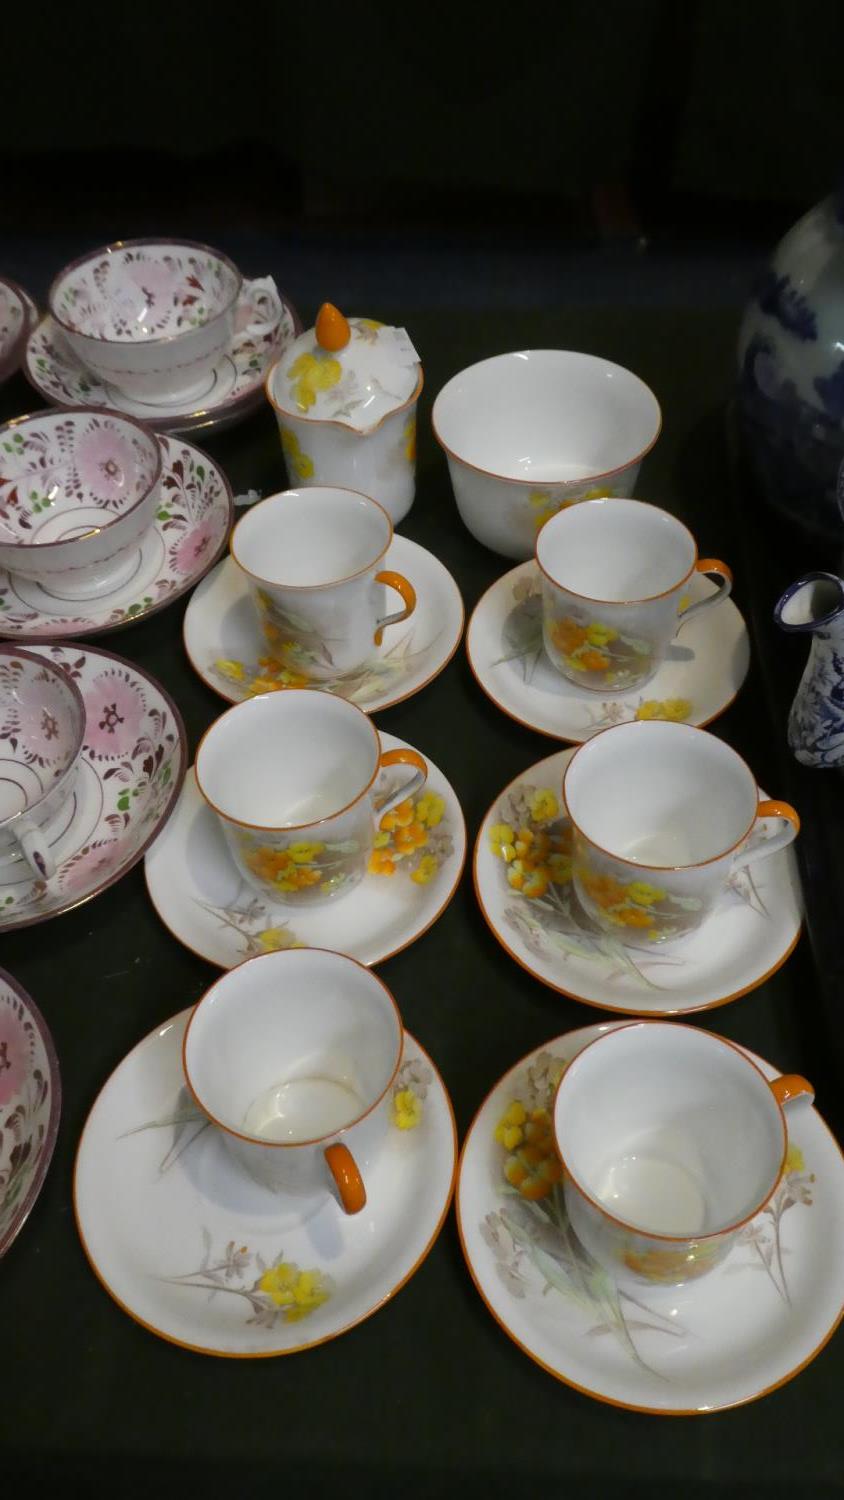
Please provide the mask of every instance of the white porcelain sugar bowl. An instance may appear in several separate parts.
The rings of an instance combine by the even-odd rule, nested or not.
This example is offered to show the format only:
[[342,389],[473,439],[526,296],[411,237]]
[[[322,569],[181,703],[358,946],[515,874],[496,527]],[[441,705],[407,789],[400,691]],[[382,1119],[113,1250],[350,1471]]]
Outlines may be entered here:
[[364,318],[347,318],[331,303],[324,303],[313,327],[301,335],[268,371],[265,390],[277,417],[290,486],[341,485],[375,498],[397,524],[411,508],[415,490],[416,409],[424,378],[419,358],[405,330]]

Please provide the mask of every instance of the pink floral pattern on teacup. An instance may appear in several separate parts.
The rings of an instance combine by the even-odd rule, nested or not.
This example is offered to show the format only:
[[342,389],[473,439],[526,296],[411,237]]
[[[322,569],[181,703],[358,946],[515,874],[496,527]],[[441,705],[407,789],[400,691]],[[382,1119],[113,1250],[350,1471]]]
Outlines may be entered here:
[[201,326],[231,306],[240,288],[240,275],[227,259],[201,247],[176,243],[132,244],[95,253],[62,273],[50,292],[51,313],[70,331],[98,339],[132,343],[173,336]]
[[97,676],[85,697],[87,715],[86,750],[94,759],[106,759],[132,756],[139,739],[146,711],[146,704],[141,682],[128,670],[114,666],[106,669]]
[[217,529],[213,521],[206,520],[183,535],[179,541],[170,548],[171,561],[177,573],[184,576],[194,573],[205,557],[209,555],[217,540]]
[[31,1029],[25,1026],[23,1017],[18,1008],[6,1004],[0,1007],[0,1106],[8,1104],[20,1091],[31,1066],[34,1049],[34,1037]]
[[124,855],[122,845],[116,840],[105,841],[97,840],[84,847],[68,861],[62,872],[62,887],[66,892],[75,893],[106,882],[118,867]]
[[73,687],[62,673],[9,647],[0,649],[0,746],[9,751],[14,759],[47,772],[47,782],[61,775],[72,763],[80,748],[83,723],[82,705]]
[[93,507],[107,511],[103,522],[126,512],[148,494],[162,463],[157,439],[136,422],[119,415],[79,411],[45,412],[10,424],[0,430],[0,542],[37,542],[44,527],[55,528],[56,519],[66,512]]

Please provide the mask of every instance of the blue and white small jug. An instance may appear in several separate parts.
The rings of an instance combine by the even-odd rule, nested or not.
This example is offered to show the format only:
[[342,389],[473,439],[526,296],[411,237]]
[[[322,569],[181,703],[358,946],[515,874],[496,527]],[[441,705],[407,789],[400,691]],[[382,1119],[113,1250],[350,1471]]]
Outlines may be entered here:
[[809,657],[789,714],[788,744],[798,760],[809,766],[828,768],[844,763],[844,581],[834,574],[820,571],[808,574],[787,588],[774,609],[775,622],[788,633],[802,632],[811,636]]

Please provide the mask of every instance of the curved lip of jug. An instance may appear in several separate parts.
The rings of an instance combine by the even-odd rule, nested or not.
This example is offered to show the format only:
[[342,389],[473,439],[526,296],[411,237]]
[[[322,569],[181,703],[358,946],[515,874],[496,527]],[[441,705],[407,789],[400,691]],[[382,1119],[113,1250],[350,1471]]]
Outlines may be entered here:
[[295,411],[284,405],[274,389],[278,369],[289,354],[282,354],[269,368],[264,378],[264,392],[276,415],[304,423],[311,427],[334,427],[356,438],[364,438],[378,431],[388,420],[417,405],[424,385],[424,372],[420,362],[417,381],[411,394],[402,402],[384,413],[380,419],[368,428],[360,429],[339,418],[313,417],[300,411]]
[[[820,569],[804,575],[786,589],[774,607],[774,620],[779,627],[788,633],[804,633],[811,632],[835,620],[844,610],[844,581],[835,574]],[[817,582],[825,582],[835,586],[838,596],[838,603],[836,607],[823,614],[804,621],[790,622],[783,618],[783,611],[799,591],[807,586]]]

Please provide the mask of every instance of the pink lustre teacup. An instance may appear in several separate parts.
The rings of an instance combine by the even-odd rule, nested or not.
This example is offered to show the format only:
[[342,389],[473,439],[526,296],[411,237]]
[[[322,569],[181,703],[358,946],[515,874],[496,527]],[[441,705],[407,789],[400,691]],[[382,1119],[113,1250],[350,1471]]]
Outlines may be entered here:
[[[129,396],[155,405],[201,397],[217,363],[230,343],[238,320],[238,301],[251,290],[232,261],[223,253],[192,241],[153,238],[117,242],[89,253],[64,268],[52,284],[48,298],[51,315],[79,360],[98,378]],[[246,329],[257,337],[273,330],[283,310],[274,287],[268,297],[268,282],[259,282],[261,310],[252,313]]]
[[14,419],[0,429],[0,567],[36,583],[55,598],[76,599],[97,596],[127,581],[136,565],[137,548],[153,522],[159,500],[162,448],[154,433],[133,418],[97,408],[72,408],[61,411],[45,411]]
[[691,726],[665,721],[634,721],[606,729],[576,748],[563,776],[563,796],[572,826],[574,887],[581,905],[600,926],[628,945],[646,948],[696,931],[712,912],[736,868],[773,853],[792,842],[800,828],[798,814],[787,802],[761,801],[755,778],[741,757],[716,736]]
[[0,644],[0,871],[25,858],[38,880],[48,880],[56,870],[50,847],[50,831],[72,794],[85,733],[85,707],[79,688],[63,670],[42,657],[8,644]]
[[[544,646],[549,659],[560,673],[581,688],[601,693],[629,691],[646,683],[659,668],[677,631],[697,613],[728,598],[733,578],[727,565],[715,559],[698,559],[694,538],[685,526],[668,512],[636,500],[594,499],[561,511],[543,526],[536,541],[536,557],[542,580]],[[689,597],[690,581],[697,573],[718,575],[722,581],[717,593],[691,604]]]
[[182,1042],[185,1079],[197,1103],[220,1132],[233,1157],[254,1179],[272,1191],[304,1198],[335,1190],[346,1213],[357,1213],[367,1202],[362,1168],[371,1168],[388,1127],[386,1100],[402,1058],[403,1026],[394,998],[382,981],[354,959],[327,950],[300,948],[257,956],[235,967],[208,990],[193,1011]]
[[[197,751],[195,771],[199,791],[218,817],[231,854],[243,879],[267,899],[291,906],[313,905],[335,899],[352,890],[366,872],[375,845],[377,821],[402,802],[414,798],[428,778],[426,762],[414,749],[402,748],[382,753],[379,735],[368,716],[347,701],[315,689],[293,688],[249,699],[224,713],[207,731]],[[406,764],[414,773],[375,808],[375,785],[380,769]]]
[[812,1101],[812,1087],[800,1075],[785,1075],[769,1081],[755,1063],[735,1045],[705,1030],[674,1022],[643,1021],[613,1029],[586,1046],[570,1063],[560,1079],[554,1103],[553,1124],[556,1150],[563,1165],[565,1202],[572,1227],[586,1250],[620,1283],[675,1286],[700,1277],[722,1262],[744,1227],[771,1201],[787,1165],[788,1135],[783,1106],[794,1100]]
[[[231,539],[232,557],[249,582],[267,655],[277,661],[294,682],[327,681],[350,675],[368,660],[387,626],[406,620],[416,606],[416,593],[406,577],[379,567],[392,541],[393,527],[387,512],[373,499],[348,489],[317,486],[303,491],[291,490],[269,497],[256,505],[238,522]],[[405,607],[396,613],[384,613],[384,585],[397,591]]]

